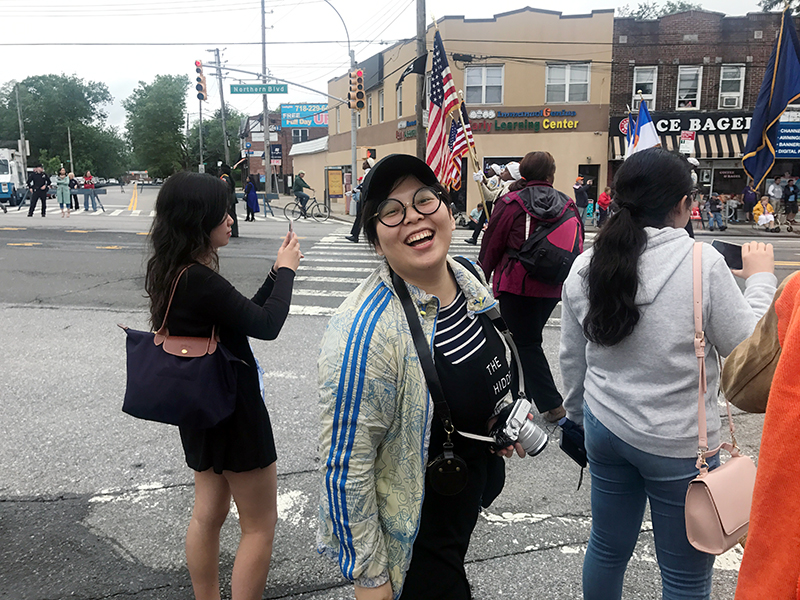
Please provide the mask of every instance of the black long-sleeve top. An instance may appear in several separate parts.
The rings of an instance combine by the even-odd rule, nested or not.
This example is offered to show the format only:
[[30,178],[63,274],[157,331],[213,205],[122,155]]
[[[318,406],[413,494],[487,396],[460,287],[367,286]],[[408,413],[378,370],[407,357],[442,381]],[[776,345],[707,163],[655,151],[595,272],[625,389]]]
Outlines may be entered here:
[[288,315],[295,273],[289,268],[280,268],[277,273],[271,272],[252,299],[248,299],[240,293],[223,277],[206,266],[192,265],[180,280],[168,315],[167,324],[170,335],[206,337],[211,336],[212,326],[216,326],[220,341],[228,350],[244,363],[235,363],[237,378],[237,401],[234,413],[215,427],[208,429],[192,429],[181,427],[181,436],[188,466],[200,472],[212,467],[217,474],[227,470],[240,472],[265,467],[275,461],[275,451],[270,422],[260,391],[258,371],[247,337],[272,340],[277,337]]

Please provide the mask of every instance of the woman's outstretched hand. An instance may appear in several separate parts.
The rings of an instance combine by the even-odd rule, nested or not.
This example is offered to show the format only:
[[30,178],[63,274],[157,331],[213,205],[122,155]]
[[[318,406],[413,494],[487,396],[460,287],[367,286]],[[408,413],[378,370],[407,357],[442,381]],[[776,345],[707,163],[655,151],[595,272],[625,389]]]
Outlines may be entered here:
[[774,252],[772,244],[753,241],[742,245],[742,257],[743,269],[731,271],[736,276],[746,279],[752,275],[758,273],[765,272],[774,274]]
[[288,232],[277,254],[277,258],[274,265],[275,271],[283,267],[289,268],[296,272],[298,268],[300,260],[304,256],[300,250],[299,240],[295,232]]

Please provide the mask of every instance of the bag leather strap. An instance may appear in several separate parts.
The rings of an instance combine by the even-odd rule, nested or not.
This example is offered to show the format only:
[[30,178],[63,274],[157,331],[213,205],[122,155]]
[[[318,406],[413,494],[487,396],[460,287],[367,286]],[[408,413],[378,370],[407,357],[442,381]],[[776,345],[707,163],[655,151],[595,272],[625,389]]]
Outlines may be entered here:
[[[175,278],[171,291],[168,303],[161,326],[155,333],[155,338],[156,346],[160,344],[170,336],[166,326],[168,314],[181,276],[192,266],[191,264],[184,267]],[[218,340],[216,333],[216,325],[212,325],[212,330],[211,335],[208,339],[207,353],[211,354],[215,351]]]
[[726,448],[733,456],[738,455],[738,449],[735,438],[735,430],[729,402],[726,396],[726,404],[732,444],[723,443],[713,449],[708,449],[708,440],[705,401],[705,396],[707,389],[707,376],[705,362],[705,348],[706,342],[703,327],[702,261],[702,242],[695,242],[693,249],[693,306],[695,330],[694,341],[695,352],[698,362],[699,375],[698,394],[698,450],[697,468],[706,473],[708,468],[706,457],[715,455],[721,448]]

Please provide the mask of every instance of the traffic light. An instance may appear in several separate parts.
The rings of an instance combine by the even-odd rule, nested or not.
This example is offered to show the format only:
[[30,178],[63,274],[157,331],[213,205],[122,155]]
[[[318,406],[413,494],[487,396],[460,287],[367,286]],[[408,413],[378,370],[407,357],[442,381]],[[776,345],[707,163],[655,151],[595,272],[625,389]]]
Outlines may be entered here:
[[364,74],[362,69],[358,69],[350,73],[350,90],[347,97],[348,101],[348,108],[360,111],[365,108]]
[[197,98],[200,100],[207,100],[208,96],[207,91],[206,79],[203,72],[203,66],[202,61],[196,59],[195,63],[196,71],[196,82]]

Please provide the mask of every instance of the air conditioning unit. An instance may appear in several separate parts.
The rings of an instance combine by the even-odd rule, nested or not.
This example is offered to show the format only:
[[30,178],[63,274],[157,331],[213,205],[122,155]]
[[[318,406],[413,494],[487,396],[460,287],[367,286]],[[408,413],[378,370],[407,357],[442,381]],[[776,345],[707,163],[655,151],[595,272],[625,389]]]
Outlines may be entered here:
[[723,108],[738,108],[738,97],[734,96],[727,96],[723,98]]

